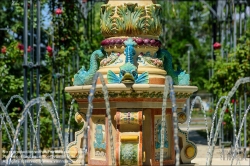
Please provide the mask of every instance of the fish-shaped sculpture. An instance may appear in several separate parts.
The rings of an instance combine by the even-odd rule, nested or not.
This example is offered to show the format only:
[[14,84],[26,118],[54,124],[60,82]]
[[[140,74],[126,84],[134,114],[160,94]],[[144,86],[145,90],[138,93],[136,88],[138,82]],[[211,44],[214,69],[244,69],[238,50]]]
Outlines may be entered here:
[[103,59],[106,54],[102,47],[101,49],[95,51],[91,54],[90,63],[90,67],[88,71],[87,72],[84,66],[74,75],[74,78],[73,85],[77,86],[82,85],[87,85],[92,84],[93,78],[98,69],[98,64],[97,59]]
[[[189,74],[186,74],[185,71],[184,71],[179,68],[178,67],[177,71],[174,70],[172,64],[172,57],[170,53],[165,49],[159,49],[156,54],[157,54],[157,58],[158,58],[163,60],[163,67],[167,74],[171,76],[173,80],[175,85],[189,85],[189,82],[190,78]],[[186,80],[182,79],[185,78]]]
[[118,77],[113,71],[109,70],[107,74],[108,83],[130,83],[143,84],[147,84],[149,81],[148,72],[145,72],[138,76],[137,70],[136,66],[135,66],[129,62],[127,63],[126,63],[120,67],[120,72]]
[[149,76],[148,72],[145,72],[138,76],[137,68],[134,64],[135,62],[134,58],[136,54],[134,47],[136,44],[136,43],[132,38],[128,38],[124,43],[126,46],[124,53],[126,57],[125,60],[125,64],[120,67],[119,77],[113,71],[109,70],[107,73],[107,77],[108,83],[115,83],[134,84],[132,83],[141,84],[147,84],[149,81]]
[[132,38],[128,38],[125,42],[124,40],[124,45],[125,43],[126,47],[124,51],[125,57],[126,55],[125,63],[130,62],[132,64],[134,64],[134,57],[136,54],[136,50],[135,52],[134,46],[138,44],[134,41],[133,40]]

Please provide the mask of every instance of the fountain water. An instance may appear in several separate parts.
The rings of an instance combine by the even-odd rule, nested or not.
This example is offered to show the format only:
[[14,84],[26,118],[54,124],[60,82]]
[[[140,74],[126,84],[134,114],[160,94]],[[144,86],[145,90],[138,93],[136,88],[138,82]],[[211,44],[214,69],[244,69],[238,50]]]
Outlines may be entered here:
[[[223,99],[227,99],[227,96],[222,96],[217,103],[216,106],[214,113],[212,117],[212,120],[210,133],[209,135],[208,126],[206,115],[206,111],[205,113],[203,106],[201,104],[202,108],[202,111],[204,115],[205,125],[206,130],[207,134],[207,138],[208,148],[207,158],[209,157],[209,153],[211,146],[211,140],[214,133],[213,132],[214,127],[215,119],[217,115],[218,109],[219,111],[219,106],[221,103]],[[228,102],[228,108],[229,108],[232,121],[233,127],[235,131],[233,132],[235,133],[234,138],[236,138],[236,142],[233,154],[233,156],[231,159],[231,165],[233,165],[233,161],[235,156],[238,149],[238,143],[241,132],[242,126],[243,126],[245,117],[248,111],[247,109],[246,111],[243,118],[241,122],[241,126],[238,132],[238,136],[236,136],[237,131],[236,130],[236,124],[234,120],[234,116],[231,105]],[[189,133],[191,119],[194,106],[197,100],[201,103],[202,103],[202,98],[201,100],[200,96],[196,96],[192,103],[190,111],[190,115],[188,123],[187,132]]]
[[[68,126],[67,133],[70,133],[70,123],[72,115],[73,110],[74,108],[73,109],[73,105],[75,102],[74,98],[71,102],[70,110],[68,122]],[[68,139],[69,139],[69,137],[65,138]],[[68,145],[68,142],[67,143]]]
[[[231,160],[231,166],[233,163],[233,161],[235,157],[237,151],[237,153],[238,153],[237,149],[238,151],[238,142],[240,138],[242,128],[247,115],[250,108],[250,104],[245,112],[240,125],[240,129],[239,129],[237,137],[236,138],[234,150],[235,148],[235,150],[233,154],[233,156]],[[237,161],[236,165],[238,163]]]
[[[205,121],[206,130],[207,134],[208,150],[207,157],[207,165],[211,165],[211,163],[208,163],[208,161],[212,162],[213,150],[215,146],[215,142],[217,141],[217,138],[214,138],[213,141],[213,145],[211,141],[213,135],[218,136],[218,132],[220,132],[220,128],[217,124],[217,129],[215,133],[214,132],[214,127],[215,119],[217,115],[217,113],[220,107],[218,106],[221,104],[222,100],[225,100],[224,105],[225,106],[229,108],[230,114],[231,117],[234,130],[234,135],[235,143],[234,148],[233,155],[230,160],[231,160],[231,165],[235,165],[233,162],[235,158],[236,154],[238,154],[238,144],[241,133],[242,128],[247,114],[250,106],[247,108],[241,121],[240,122],[240,127],[238,133],[239,134],[237,134],[235,118],[234,119],[234,114],[232,110],[232,108],[229,102],[232,96],[238,88],[240,84],[248,83],[250,78],[249,77],[243,78],[242,78],[237,81],[235,85],[229,93],[229,95],[220,97],[220,98],[217,103],[216,106],[214,113],[212,117],[212,121],[210,133],[209,135],[208,131],[208,127],[207,123],[206,114],[202,105],[202,111],[204,115]],[[190,115],[188,123],[187,132],[189,132],[189,128],[191,120],[192,113],[194,106],[194,105],[197,100],[201,103],[202,103],[202,101],[200,97],[198,96],[193,100],[190,111]],[[224,111],[222,114],[223,109],[224,108],[222,108],[218,124],[221,124],[221,120],[222,122],[224,115]],[[237,159],[236,165],[238,164],[239,156]]]
[[[5,117],[7,121],[7,123],[10,127],[11,129],[12,135],[15,135],[15,130],[12,122],[10,118],[8,112],[7,114],[7,109],[9,105],[13,99],[18,98],[22,101],[23,104],[25,104],[25,102],[20,96],[16,95],[12,97],[7,104],[6,107],[5,107],[1,101],[0,99],[0,106],[3,112],[3,118]],[[9,139],[11,142],[12,145],[14,141],[14,143],[16,142],[15,139],[12,139],[8,131],[6,124],[4,123],[6,130],[8,134]],[[19,141],[17,141],[18,150],[21,152],[21,146]],[[24,164],[23,155],[22,153],[20,154],[22,163]]]
[[[50,94],[45,94],[44,97],[40,97],[35,99],[33,99],[28,103],[26,104],[22,98],[20,96],[16,95],[11,98],[5,107],[1,101],[0,102],[0,106],[3,112],[3,115],[1,115],[1,127],[3,123],[9,139],[12,145],[11,150],[10,150],[6,160],[7,160],[6,164],[10,164],[14,154],[16,153],[16,144],[18,147],[18,152],[20,153],[21,161],[25,166],[25,163],[23,159],[24,157],[22,153],[22,151],[19,140],[18,139],[21,127],[23,123],[26,116],[29,116],[30,121],[33,131],[35,139],[33,141],[33,147],[30,148],[34,149],[35,142],[36,143],[38,148],[38,137],[40,133],[37,133],[37,129],[40,125],[40,118],[41,106],[37,114],[36,127],[35,126],[32,117],[30,113],[30,108],[34,105],[38,103],[47,108],[51,115],[54,123],[57,129],[58,135],[60,140],[62,144],[62,148],[66,147],[64,145],[61,128],[60,127],[60,123],[56,108],[53,99]],[[16,98],[20,99],[25,107],[22,113],[21,117],[18,121],[18,125],[17,126],[15,130],[12,122],[7,112],[7,109],[11,102],[11,101]],[[7,126],[4,120],[5,117],[7,121],[7,123],[11,129],[12,134],[14,138],[12,139],[11,135],[9,134]],[[44,100],[48,97],[51,99],[53,107],[52,107]],[[34,158],[33,157],[33,151],[30,150],[31,154],[30,154],[30,158]],[[63,150],[65,158],[66,159],[65,150]],[[29,157],[25,155],[25,158],[29,158]],[[40,161],[42,164],[42,160],[40,157]],[[36,150],[40,151],[39,149]],[[66,160],[65,161],[66,164]]]
[[[174,91],[172,78],[168,76],[166,79],[165,83],[164,94],[166,95],[167,93],[166,86],[168,80],[170,92],[170,98],[172,102],[173,121],[174,133],[174,140],[176,155],[176,165],[178,166],[180,163],[180,154],[179,147],[178,130],[178,123],[176,109],[176,102],[175,93]],[[164,157],[162,156],[161,156],[162,158]],[[163,103],[165,102],[164,100]],[[162,115],[163,117],[163,112]]]
[[200,103],[202,107],[202,110],[204,117],[206,128],[207,135],[207,139],[208,143],[210,138],[209,137],[209,136],[207,120],[206,114],[204,108],[201,103],[202,103],[202,100],[200,96],[196,96],[191,105],[190,114],[188,122],[187,133],[189,133],[189,130],[191,119],[194,106],[194,105],[196,102],[197,99]]
[[230,92],[229,92],[227,97],[225,101],[221,110],[220,116],[218,121],[218,125],[217,125],[213,140],[212,144],[212,148],[210,149],[209,150],[208,155],[209,153],[209,157],[207,159],[206,165],[211,165],[212,163],[212,159],[215,145],[217,141],[218,134],[220,130],[221,125],[224,115],[226,108],[228,105],[231,98],[234,94],[238,88],[239,86],[239,85],[243,84],[248,83],[250,82],[250,77],[245,77],[247,78],[242,78],[237,81],[235,85]]
[[[86,156],[88,151],[87,148],[87,134],[89,126],[89,122],[90,118],[91,118],[93,105],[92,102],[93,101],[96,87],[97,79],[100,78],[101,82],[103,87],[102,88],[104,95],[105,102],[106,108],[106,113],[108,118],[109,132],[111,142],[112,142],[113,142],[112,126],[110,111],[110,107],[108,95],[108,91],[103,77],[102,74],[98,73],[96,73],[94,78],[93,80],[92,87],[89,94],[88,99],[89,104],[87,113],[86,117],[87,121],[86,120],[87,125],[85,125],[84,132],[84,138],[85,138],[83,151],[84,157],[82,162],[85,166],[85,160],[84,160]],[[116,165],[115,161],[114,152],[114,145],[111,143],[111,151],[112,165]]]
[[[216,105],[216,109],[215,110],[212,118],[212,122],[211,126],[210,135],[209,133],[208,124],[205,110],[204,109],[204,108],[201,103],[203,102],[200,96],[196,96],[191,105],[189,121],[188,122],[187,132],[189,133],[189,131],[191,120],[193,109],[195,104],[197,100],[200,102],[202,108],[203,116],[204,114],[205,125],[207,136],[207,140],[209,148],[210,149],[211,144],[211,140],[213,133],[215,118],[216,118],[219,107],[220,104],[222,100],[227,98],[227,96],[222,96],[219,100]],[[231,105],[228,102],[228,105],[230,112],[232,120],[233,125],[235,130],[234,133],[236,133],[236,124],[234,120],[233,115],[234,115],[232,111]],[[236,139],[236,134],[235,137]]]

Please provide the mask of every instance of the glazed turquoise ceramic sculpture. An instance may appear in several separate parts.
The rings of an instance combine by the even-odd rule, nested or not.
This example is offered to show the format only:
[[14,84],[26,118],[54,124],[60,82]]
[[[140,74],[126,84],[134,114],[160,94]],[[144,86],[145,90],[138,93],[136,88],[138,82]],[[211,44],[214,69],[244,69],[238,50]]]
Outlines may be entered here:
[[78,85],[87,85],[91,84],[94,76],[98,69],[98,64],[97,59],[101,59],[104,58],[105,53],[103,49],[102,48],[99,50],[97,50],[92,53],[90,60],[90,67],[88,71],[86,71],[84,65],[74,76],[74,80],[73,85],[77,86]]
[[178,76],[178,85],[189,85],[190,79],[190,75],[185,73],[185,71],[181,72]]
[[103,142],[104,138],[103,133],[102,125],[96,125],[96,129],[95,127],[96,131],[95,136],[94,148],[96,149],[100,149],[105,150],[106,148],[106,144],[107,143]]
[[124,53],[126,57],[125,60],[125,64],[120,67],[120,72],[118,77],[113,71],[109,70],[107,73],[108,84],[109,83],[131,83],[142,84],[146,84],[150,81],[149,80],[148,72],[144,72],[139,76],[138,77],[137,68],[134,64],[134,57],[136,53],[134,47],[136,45],[136,41],[135,43],[132,38],[128,38],[124,43],[126,46]]
[[[173,80],[175,85],[189,85],[189,78],[190,80],[189,74],[185,74],[185,72],[183,70],[179,69],[176,71],[173,69],[172,62],[172,57],[170,53],[165,49],[159,49],[156,54],[157,54],[157,58],[159,58],[163,60],[163,67],[166,72],[167,70],[167,74],[171,76]],[[180,78],[179,76],[180,74]]]
[[107,74],[108,82],[109,83],[130,83],[143,84],[147,84],[149,81],[148,72],[145,72],[138,76],[137,69],[134,65],[129,62],[127,63],[126,63],[120,67],[120,72],[118,77],[113,71],[109,70]]
[[134,47],[136,44],[135,40],[134,42],[132,38],[128,38],[125,42],[124,40],[124,43],[126,47],[124,51],[125,57],[126,55],[125,63],[131,62],[129,63],[134,64],[134,57],[136,53]]

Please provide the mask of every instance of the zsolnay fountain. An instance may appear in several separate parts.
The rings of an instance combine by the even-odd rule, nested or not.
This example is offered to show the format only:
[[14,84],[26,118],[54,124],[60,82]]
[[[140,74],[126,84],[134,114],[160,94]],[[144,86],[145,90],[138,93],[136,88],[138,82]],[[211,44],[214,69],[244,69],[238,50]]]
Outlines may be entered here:
[[[78,103],[80,110],[75,115],[76,123],[82,123],[82,129],[75,133],[75,141],[68,144],[64,141],[67,137],[63,138],[58,112],[52,96],[49,94],[33,99],[27,103],[19,96],[13,95],[5,107],[0,99],[0,107],[3,112],[0,116],[0,131],[4,127],[12,147],[3,162],[6,166],[14,163],[12,159],[19,153],[18,164],[32,163],[34,160],[25,160],[28,158],[33,159],[33,152],[28,156],[22,153],[21,145],[19,141],[20,129],[27,115],[30,121],[34,137],[31,150],[38,150],[38,163],[47,165],[40,156],[40,149],[35,148],[39,136],[38,129],[40,125],[40,118],[41,107],[45,107],[50,113],[61,143],[61,147],[64,161],[57,164],[62,164],[74,166],[81,165],[97,166],[106,165],[176,165],[198,165],[190,162],[197,156],[197,146],[188,139],[189,126],[194,104],[197,100],[202,104],[202,99],[198,96],[193,100],[189,117],[182,109],[186,100],[199,88],[189,85],[190,76],[180,69],[175,71],[172,66],[172,56],[167,50],[161,48],[161,43],[158,39],[161,32],[160,15],[162,7],[151,0],[138,0],[128,3],[122,0],[109,0],[107,4],[101,5],[101,31],[106,39],[101,42],[102,48],[91,53],[90,68],[87,72],[83,66],[75,75],[73,82],[74,86],[66,87],[65,91],[71,94],[74,98],[71,103],[68,125],[68,134],[74,100]],[[235,118],[229,102],[241,84],[250,83],[250,76],[239,79],[227,96],[222,96],[218,102],[212,120],[212,126],[209,134],[205,111],[202,107],[206,126],[208,149],[205,163],[208,166],[212,165],[213,154],[226,108],[229,108],[234,128],[234,136],[235,142],[230,165],[240,165],[239,147],[238,143],[243,125],[250,108],[245,105],[245,110],[237,135]],[[24,107],[22,114],[15,129],[7,111],[9,105],[15,98],[20,100]],[[34,104],[40,104],[36,122],[32,121],[30,109]],[[214,132],[215,121],[220,103],[224,100],[223,106],[220,111],[218,123]],[[183,123],[188,120],[188,131],[183,131],[179,128],[178,123]],[[47,102],[46,97],[51,101],[52,105]],[[9,132],[7,126],[11,127]],[[233,163],[234,159],[238,160]]]
[[[160,16],[161,12],[161,5],[155,3],[151,0],[137,0],[129,2],[113,0],[109,0],[108,3],[101,6],[101,29],[102,33],[106,39],[101,42],[101,49],[93,52],[91,56],[90,65],[90,69],[86,71],[83,66],[74,77],[74,86],[66,87],[65,91],[71,94],[78,104],[80,109],[75,115],[75,119],[77,123],[83,123],[83,128],[75,133],[75,140],[67,145],[66,150],[67,156],[72,164],[68,165],[80,165],[84,164],[93,165],[178,165],[190,164],[192,159],[194,159],[197,153],[196,145],[192,141],[188,140],[187,132],[183,131],[178,127],[178,123],[183,123],[188,119],[185,113],[182,109],[187,98],[199,89],[195,86],[189,86],[189,75],[179,68],[176,72],[172,66],[172,58],[170,53],[166,50],[161,48],[161,43],[158,39],[161,32]],[[171,99],[166,99],[169,93]],[[99,65],[98,60],[101,60]]]

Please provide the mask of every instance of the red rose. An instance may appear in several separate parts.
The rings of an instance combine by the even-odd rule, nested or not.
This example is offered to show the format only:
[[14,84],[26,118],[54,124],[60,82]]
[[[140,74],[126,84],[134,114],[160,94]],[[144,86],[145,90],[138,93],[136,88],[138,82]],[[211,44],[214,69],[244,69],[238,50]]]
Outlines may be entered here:
[[46,48],[49,53],[52,53],[52,48],[49,46],[46,47]]
[[18,46],[17,46],[19,50],[24,50],[24,45],[20,43],[18,43]]
[[30,45],[29,47],[28,45],[27,52],[31,52],[32,49]]
[[61,9],[59,8],[58,7],[55,11],[55,14],[60,15],[63,13]]
[[1,53],[6,54],[7,50],[5,46],[3,46],[1,50]]
[[217,42],[213,44],[213,47],[216,51],[216,49],[220,49],[221,48],[221,44]]

